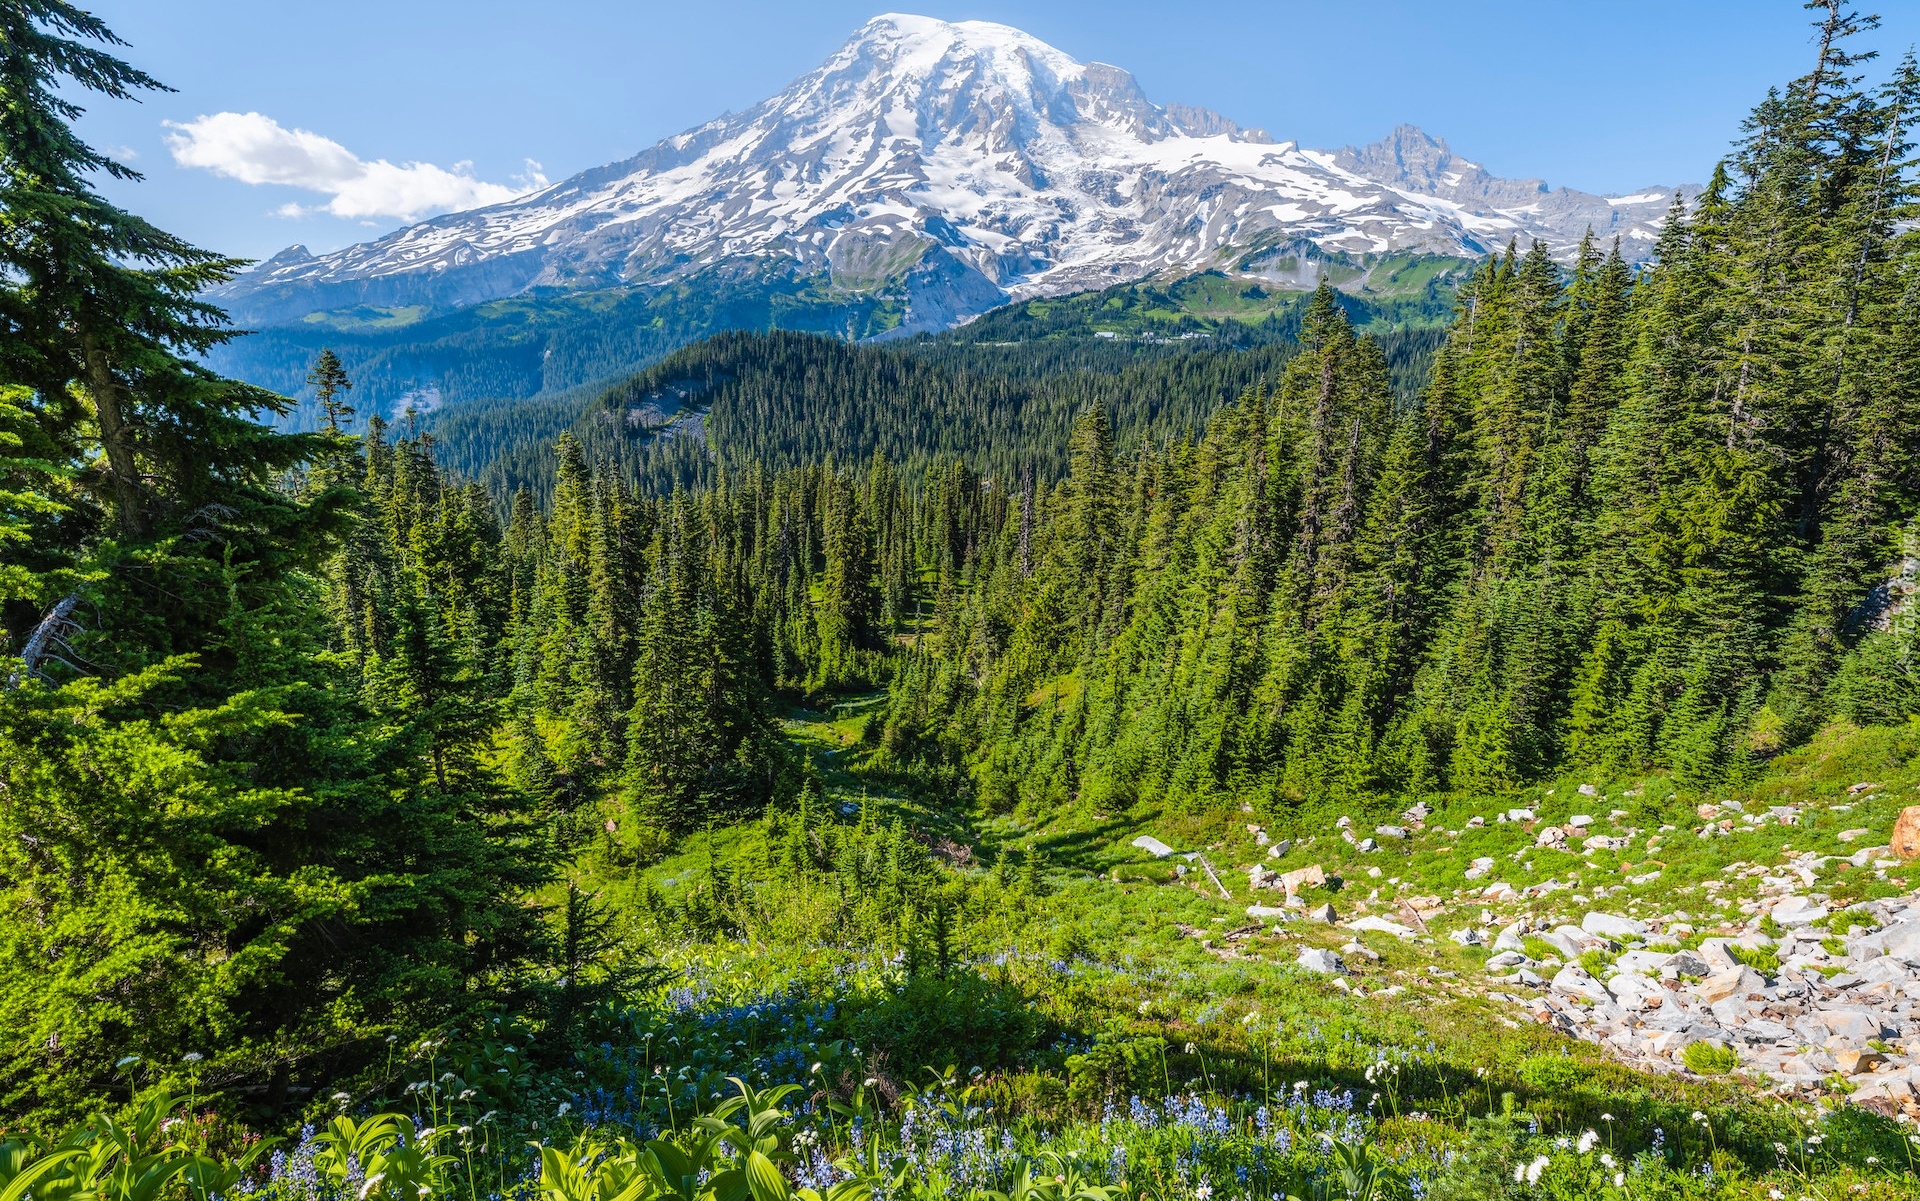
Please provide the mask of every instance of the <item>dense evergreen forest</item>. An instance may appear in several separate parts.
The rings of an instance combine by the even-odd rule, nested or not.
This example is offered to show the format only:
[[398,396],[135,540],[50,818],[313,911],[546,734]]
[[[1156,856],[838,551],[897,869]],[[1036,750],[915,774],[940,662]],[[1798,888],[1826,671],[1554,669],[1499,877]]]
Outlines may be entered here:
[[[938,458],[961,459],[991,478],[1010,481],[1030,472],[1052,480],[1065,471],[1065,445],[1075,414],[1095,406],[1107,410],[1123,446],[1198,434],[1212,414],[1250,387],[1267,387],[1297,350],[1305,298],[1280,317],[1194,342],[1050,338],[1007,344],[950,335],[891,346],[855,346],[818,335],[788,332],[723,334],[681,349],[653,367],[611,386],[532,400],[464,404],[408,424],[432,434],[439,463],[504,498],[527,486],[544,506],[554,483],[554,438],[567,429],[592,460],[615,464],[622,478],[651,495],[710,485],[722,473],[757,466],[773,471],[834,460],[860,463],[877,450],[911,475]],[[1443,332],[1435,327],[1384,328],[1378,338],[1396,394],[1403,404],[1413,404]],[[1367,308],[1341,296],[1346,308]]]
[[[1322,1070],[1351,1085],[1358,1051],[1280,1060],[1250,1041],[1210,1064],[1219,1005],[1150,1037],[1128,1023],[1205,988],[1168,975],[1109,1014],[1070,973],[1099,954],[1071,932],[1048,943],[1046,989],[991,971],[1020,957],[962,926],[1021,939],[1053,919],[1035,829],[1061,814],[1130,810],[1328,833],[1330,817],[1507,794],[1578,768],[1731,790],[1837,721],[1891,728],[1920,716],[1912,578],[1920,550],[1920,243],[1913,148],[1920,70],[1910,55],[1872,87],[1848,39],[1868,23],[1825,7],[1816,69],[1767,97],[1695,205],[1675,205],[1647,268],[1590,239],[1563,263],[1539,243],[1494,254],[1460,283],[1446,329],[1355,327],[1356,306],[1326,283],[1238,346],[1038,338],[1013,348],[957,336],[872,347],[796,332],[720,334],[612,387],[401,422],[357,419],[354,375],[330,348],[306,363],[317,427],[277,431],[289,400],[212,372],[205,356],[238,335],[201,293],[242,265],[184,243],[103,199],[93,180],[138,177],[78,138],[79,96],[119,100],[162,86],[119,58],[110,29],[62,0],[0,4],[0,826],[0,1137],[134,1105],[56,1141],[0,1141],[0,1195],[171,1201],[227,1196],[414,1201],[438,1191],[575,1201],[1003,1196],[928,1185],[879,1150],[893,1106],[999,1104],[1023,1116],[1022,1201],[1119,1201],[1127,1156],[1084,1162],[1046,1145],[1053,1119],[1178,1130],[1298,1128],[1300,1157],[1347,1147],[1312,1170],[1312,1197],[1421,1197],[1356,1131],[1377,1119],[1267,1078]],[[810,989],[853,988],[854,966],[808,962],[761,1000],[718,1009],[687,955],[750,962],[799,929],[806,949],[873,953],[867,1009],[801,1011]],[[1426,1104],[1522,1140],[1514,1100],[1459,1066],[1422,1077]],[[825,756],[800,746],[790,723],[852,697],[871,714]],[[305,1137],[271,1184],[248,1184],[258,1131],[332,1120]],[[797,1082],[845,1160],[810,1159],[777,1103]],[[935,813],[921,827],[868,809],[865,787],[896,787]],[[1672,1104],[1637,1092],[1631,1137],[1664,1149]],[[1194,1142],[1151,1196],[1205,1199]],[[990,867],[945,832],[1006,828]],[[824,773],[858,755],[863,793],[829,798]],[[162,1154],[179,1092],[211,1106]],[[367,1114],[405,1096],[434,1107],[406,1129]],[[1205,1107],[1230,1087],[1262,1090],[1233,1122]],[[1055,986],[1084,1010],[1077,1028],[1041,1013]],[[1521,1079],[1548,1114],[1560,1079],[1544,1068]],[[748,1046],[763,1020],[782,1028],[778,1063]],[[1010,1123],[994,1183],[1016,1171]],[[678,971],[697,984],[636,1001]]]

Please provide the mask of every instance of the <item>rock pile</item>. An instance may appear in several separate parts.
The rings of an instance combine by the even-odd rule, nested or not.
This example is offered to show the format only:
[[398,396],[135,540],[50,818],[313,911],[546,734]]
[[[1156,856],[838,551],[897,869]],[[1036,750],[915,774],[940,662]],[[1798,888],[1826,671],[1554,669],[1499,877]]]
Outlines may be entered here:
[[[1775,902],[1769,915],[1783,929],[1776,940],[1752,928],[1738,939],[1707,938],[1695,952],[1675,948],[1637,919],[1593,910],[1577,926],[1515,923],[1498,932],[1487,968],[1498,983],[1523,987],[1525,994],[1499,994],[1532,1010],[1536,1019],[1652,1067],[1678,1069],[1690,1044],[1704,1042],[1736,1052],[1743,1071],[1772,1078],[1778,1091],[1820,1091],[1837,1075],[1848,1080],[1850,1100],[1886,1113],[1920,1117],[1920,898],[1873,901],[1849,907],[1846,935],[1814,925],[1831,917],[1825,903],[1791,894]],[[1550,946],[1557,954],[1536,960],[1528,954],[1528,944]],[[1603,955],[1579,962],[1592,950]]]

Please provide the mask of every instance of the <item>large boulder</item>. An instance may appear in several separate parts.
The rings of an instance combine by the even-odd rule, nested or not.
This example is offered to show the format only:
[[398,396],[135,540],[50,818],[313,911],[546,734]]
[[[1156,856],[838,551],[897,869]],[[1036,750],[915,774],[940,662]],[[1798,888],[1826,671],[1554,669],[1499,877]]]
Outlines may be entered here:
[[1310,886],[1325,886],[1326,876],[1321,865],[1317,863],[1279,875],[1279,885],[1288,897],[1293,897],[1304,888]]
[[1806,926],[1825,919],[1830,911],[1826,905],[1814,902],[1803,896],[1794,895],[1783,898],[1775,904],[1771,912],[1772,919],[1783,926],[1792,927]]
[[1348,922],[1348,929],[1356,931],[1372,931],[1390,934],[1403,939],[1412,939],[1418,933],[1413,929],[1385,919],[1373,916],[1367,916]]
[[1645,922],[1633,918],[1595,911],[1587,913],[1581,923],[1581,928],[1590,934],[1624,942],[1644,935],[1648,928]]
[[1732,969],[1720,972],[1692,985],[1692,991],[1703,1001],[1710,1005],[1731,998],[1743,997],[1765,987],[1765,978],[1753,968],[1743,965],[1739,965]]
[[1903,809],[1896,822],[1890,842],[1892,853],[1904,862],[1920,858],[1920,806],[1909,806]]
[[1304,970],[1318,974],[1340,975],[1345,973],[1345,966],[1340,956],[1331,951],[1318,948],[1303,948],[1298,958],[1297,966]]

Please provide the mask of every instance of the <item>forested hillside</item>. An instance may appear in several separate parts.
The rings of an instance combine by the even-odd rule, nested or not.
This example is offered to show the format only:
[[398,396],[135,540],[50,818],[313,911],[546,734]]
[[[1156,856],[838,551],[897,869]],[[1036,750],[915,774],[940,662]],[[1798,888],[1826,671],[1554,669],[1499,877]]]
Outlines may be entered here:
[[1920,71],[1910,56],[1869,84],[1863,20],[1821,5],[1815,70],[1767,97],[1695,206],[1676,205],[1644,270],[1590,239],[1570,267],[1518,245],[1473,267],[1444,330],[1363,325],[1331,285],[1221,346],[1051,335],[1033,310],[1016,347],[949,337],[876,347],[794,332],[720,334],[608,389],[393,424],[354,413],[359,379],[331,349],[305,363],[316,428],[276,432],[289,401],[204,366],[234,331],[199,295],[238,264],[170,237],[101,197],[98,173],[137,178],[79,139],[77,97],[117,101],[153,88],[100,21],[59,0],[0,4],[0,1201],[479,1201],[1188,1201],[1909,1196],[1920,1169],[1920,894],[1914,894],[1920,723],[1914,572],[1920,557],[1920,215],[1912,149]]
[[[1003,488],[1028,475],[1051,481],[1066,471],[1066,444],[1075,415],[1094,407],[1107,411],[1123,445],[1158,443],[1199,434],[1212,414],[1249,388],[1268,387],[1298,348],[1299,317],[1263,324],[1264,336],[1242,347],[1044,339],[1012,346],[983,345],[946,337],[893,347],[857,347],[829,338],[784,332],[723,334],[678,351],[656,366],[592,395],[571,425],[563,424],[586,394],[546,401],[461,406],[425,423],[443,465],[486,484],[502,500],[527,487],[543,505],[551,495],[556,429],[567,428],[591,461],[604,461],[642,492],[664,496],[678,487],[702,487],[754,465],[771,471],[831,462],[858,464],[877,452],[912,475],[939,458],[962,460]],[[1384,330],[1377,342],[1401,399],[1409,405],[1440,338],[1439,330]]]

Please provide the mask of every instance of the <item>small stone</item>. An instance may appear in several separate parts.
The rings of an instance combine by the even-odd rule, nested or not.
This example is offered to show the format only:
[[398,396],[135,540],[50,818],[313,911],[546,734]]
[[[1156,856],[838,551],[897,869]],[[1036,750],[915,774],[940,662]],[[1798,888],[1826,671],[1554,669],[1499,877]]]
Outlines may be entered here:
[[1580,795],[1588,797],[1596,797],[1600,794],[1597,786],[1590,784],[1582,784],[1577,788]]
[[1258,918],[1279,918],[1284,919],[1289,917],[1289,911],[1283,907],[1278,907],[1258,904],[1248,906],[1246,912],[1249,917]]
[[1363,853],[1369,853],[1377,850],[1379,845],[1373,837],[1363,838],[1358,844],[1357,849]]
[[1405,827],[1394,825],[1378,825],[1375,830],[1375,834],[1380,837],[1397,840],[1403,840],[1409,837],[1409,831]]
[[1490,857],[1481,857],[1473,860],[1464,874],[1467,880],[1476,880],[1484,877],[1490,873],[1496,862]]
[[1329,902],[1307,912],[1306,916],[1310,920],[1327,924],[1332,924],[1337,921],[1337,914],[1334,908]]
[[1449,936],[1451,940],[1464,947],[1483,945],[1484,941],[1479,931],[1469,927],[1454,930]]
[[1293,846],[1292,841],[1283,839],[1272,843],[1267,852],[1269,858],[1281,858],[1290,852]]
[[1567,824],[1577,829],[1584,829],[1594,824],[1594,819],[1591,815],[1583,814],[1576,814],[1570,817]]
[[1868,828],[1855,828],[1839,832],[1836,837],[1841,843],[1850,843],[1870,833]]
[[1505,816],[1507,821],[1514,822],[1530,822],[1535,820],[1534,810],[1527,808],[1514,808],[1507,810]]
[[1476,815],[1468,820],[1466,824],[1467,828],[1484,828],[1485,824],[1485,820],[1483,816]]

